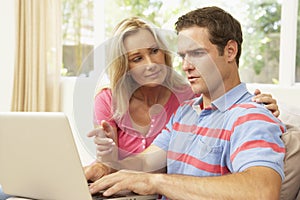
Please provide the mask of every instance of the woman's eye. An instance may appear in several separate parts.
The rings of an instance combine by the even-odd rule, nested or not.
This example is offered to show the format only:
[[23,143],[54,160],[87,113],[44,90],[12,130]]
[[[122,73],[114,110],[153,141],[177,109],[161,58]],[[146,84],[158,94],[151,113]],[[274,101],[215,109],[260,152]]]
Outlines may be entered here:
[[153,48],[152,50],[151,48],[151,53],[155,54],[158,53],[159,49],[157,48]]
[[136,63],[140,61],[142,58],[140,57],[136,57],[131,60],[131,61]]

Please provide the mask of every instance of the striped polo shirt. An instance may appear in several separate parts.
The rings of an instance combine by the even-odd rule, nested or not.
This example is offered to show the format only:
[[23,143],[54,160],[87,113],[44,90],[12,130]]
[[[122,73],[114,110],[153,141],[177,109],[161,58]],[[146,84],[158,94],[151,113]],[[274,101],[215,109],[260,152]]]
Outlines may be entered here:
[[261,104],[255,103],[250,100],[254,96],[248,92],[244,83],[241,83],[221,97],[212,102],[210,107],[202,109],[202,97],[189,100],[181,104],[159,136],[155,139],[153,144],[167,151],[168,174],[183,174],[197,176],[218,176],[236,172],[240,172],[250,167],[257,166],[265,166],[275,169],[284,179],[283,162],[285,151],[284,145],[280,137],[286,128],[276,117]]

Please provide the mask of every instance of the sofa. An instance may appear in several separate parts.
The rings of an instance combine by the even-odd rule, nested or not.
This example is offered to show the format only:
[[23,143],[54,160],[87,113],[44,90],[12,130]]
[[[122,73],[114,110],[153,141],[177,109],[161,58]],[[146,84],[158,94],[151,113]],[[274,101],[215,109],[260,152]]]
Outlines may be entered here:
[[285,178],[282,183],[280,199],[283,200],[300,200],[300,141],[300,108],[293,106],[281,105],[279,104],[280,111],[281,113],[279,117],[286,126],[287,130],[282,136],[282,140],[284,141],[286,149],[286,154],[284,160],[284,165]]

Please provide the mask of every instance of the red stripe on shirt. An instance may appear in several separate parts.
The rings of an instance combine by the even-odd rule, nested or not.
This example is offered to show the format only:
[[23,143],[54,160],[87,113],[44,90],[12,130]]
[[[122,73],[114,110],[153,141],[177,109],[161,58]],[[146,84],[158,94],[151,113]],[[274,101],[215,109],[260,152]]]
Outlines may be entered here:
[[229,171],[227,167],[223,167],[219,165],[215,165],[200,161],[200,160],[194,157],[187,154],[183,154],[170,151],[168,151],[168,158],[174,160],[186,163],[187,164],[191,165],[199,169],[207,172],[219,174],[223,175],[229,173]]
[[[248,121],[257,120],[264,121],[276,124],[279,124],[277,123],[279,122],[275,121],[266,115],[257,113],[252,113],[250,114],[249,114],[239,117],[235,123],[233,124],[233,128],[235,128],[235,127],[244,123]],[[284,132],[284,130],[285,130],[283,126],[280,126],[281,131]]]
[[252,104],[236,104],[232,106],[228,109],[230,110],[238,107],[248,109],[252,108],[256,108],[258,107]]
[[177,122],[173,124],[173,129],[176,131],[187,132],[199,135],[213,137],[213,138],[217,138],[223,140],[229,141],[230,139],[231,133],[232,132],[224,129],[213,129],[205,127],[202,127],[194,125],[189,125],[181,124]]
[[231,156],[231,161],[233,162],[237,154],[243,151],[255,148],[270,148],[274,151],[280,153],[285,153],[285,148],[283,147],[278,146],[278,144],[272,143],[262,140],[254,140],[245,143],[236,150]]

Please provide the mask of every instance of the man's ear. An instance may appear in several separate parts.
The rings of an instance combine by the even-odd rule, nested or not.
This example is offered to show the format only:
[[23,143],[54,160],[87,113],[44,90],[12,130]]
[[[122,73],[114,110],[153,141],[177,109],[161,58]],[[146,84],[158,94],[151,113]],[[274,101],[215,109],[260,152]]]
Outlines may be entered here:
[[230,62],[228,63],[235,61],[236,56],[238,51],[238,46],[237,42],[233,40],[229,40],[227,43],[226,48],[225,46],[225,51],[224,53],[227,60],[227,62]]

